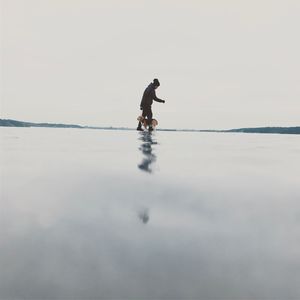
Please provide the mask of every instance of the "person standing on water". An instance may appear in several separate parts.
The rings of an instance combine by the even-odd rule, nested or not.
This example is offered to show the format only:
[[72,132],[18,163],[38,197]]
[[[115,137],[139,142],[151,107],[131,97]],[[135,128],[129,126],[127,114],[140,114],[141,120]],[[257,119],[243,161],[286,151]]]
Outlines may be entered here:
[[[158,98],[157,97],[155,91],[160,85],[159,80],[154,78],[153,82],[148,85],[144,92],[140,106],[140,108],[143,112],[142,113],[143,118],[147,117],[149,124],[149,131],[152,131],[153,129],[151,124],[152,120],[152,115],[153,117],[151,106],[153,102],[153,100],[157,102],[164,103],[165,103],[165,101]],[[138,125],[137,130],[139,131],[143,131],[141,122],[139,122]]]

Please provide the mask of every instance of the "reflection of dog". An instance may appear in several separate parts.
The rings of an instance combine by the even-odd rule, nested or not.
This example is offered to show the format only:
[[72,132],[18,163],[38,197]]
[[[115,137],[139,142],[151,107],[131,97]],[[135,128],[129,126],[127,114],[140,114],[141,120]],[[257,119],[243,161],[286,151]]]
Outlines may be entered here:
[[[147,129],[150,124],[149,123],[150,120],[147,119],[142,116],[140,116],[136,119],[140,122],[141,122],[145,129]],[[153,129],[158,125],[158,121],[156,119],[152,119],[152,127]]]

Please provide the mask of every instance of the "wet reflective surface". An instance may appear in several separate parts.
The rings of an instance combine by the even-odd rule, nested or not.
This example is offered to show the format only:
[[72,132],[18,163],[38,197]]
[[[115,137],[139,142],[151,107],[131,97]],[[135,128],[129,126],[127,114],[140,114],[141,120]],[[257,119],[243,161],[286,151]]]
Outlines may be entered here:
[[132,131],[115,131],[27,128],[0,128],[1,140],[0,299],[232,299],[300,299],[300,139],[296,136],[274,135],[157,132],[151,134]]

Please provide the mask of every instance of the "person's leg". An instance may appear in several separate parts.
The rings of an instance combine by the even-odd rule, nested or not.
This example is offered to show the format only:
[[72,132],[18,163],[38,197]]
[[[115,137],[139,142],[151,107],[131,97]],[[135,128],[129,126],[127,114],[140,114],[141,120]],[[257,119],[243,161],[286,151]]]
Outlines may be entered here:
[[142,115],[144,118],[147,117],[148,113],[148,110],[146,109],[144,109],[142,113]]
[[141,122],[139,121],[137,128],[137,130],[142,131],[143,130],[141,126]]
[[139,121],[138,125],[137,130],[142,131],[143,130],[141,126],[142,125],[140,121]]
[[[138,124],[137,130],[142,131],[143,131],[142,126],[142,124],[140,120]],[[144,119],[147,115],[147,109],[143,109],[142,113],[142,117],[144,117]]]
[[148,122],[149,126],[149,131],[152,131],[153,130],[152,125],[152,119],[153,115],[151,107],[150,107],[147,112],[147,116],[148,120],[149,124]]
[[142,117],[143,116],[145,120],[145,122],[148,126],[149,124],[149,111],[151,111],[151,107],[150,109],[147,107],[143,109]]
[[[139,131],[143,131],[142,126],[142,125],[141,121],[139,121],[137,129]],[[142,114],[142,116],[145,117],[145,113],[143,109]]]

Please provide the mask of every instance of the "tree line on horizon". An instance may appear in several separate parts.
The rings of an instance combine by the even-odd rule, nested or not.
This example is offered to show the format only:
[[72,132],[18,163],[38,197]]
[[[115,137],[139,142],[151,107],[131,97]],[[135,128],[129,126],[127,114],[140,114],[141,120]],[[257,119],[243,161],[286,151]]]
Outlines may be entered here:
[[[242,128],[226,130],[191,130],[181,129],[183,130],[177,129],[164,129],[167,131],[182,131],[205,132],[222,132],[253,133],[257,133],[280,134],[300,134],[300,125],[295,127],[266,127],[246,128]],[[68,124],[43,123],[36,123],[20,121],[9,119],[0,119],[0,126],[5,127],[39,127],[62,128],[87,128],[96,129],[107,128],[105,127],[93,127]],[[130,129],[128,128],[121,128],[107,127],[110,129]],[[159,130],[164,130],[163,128]]]

